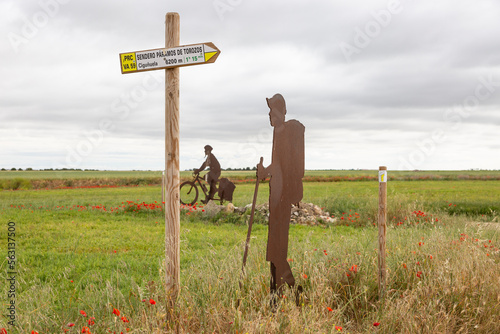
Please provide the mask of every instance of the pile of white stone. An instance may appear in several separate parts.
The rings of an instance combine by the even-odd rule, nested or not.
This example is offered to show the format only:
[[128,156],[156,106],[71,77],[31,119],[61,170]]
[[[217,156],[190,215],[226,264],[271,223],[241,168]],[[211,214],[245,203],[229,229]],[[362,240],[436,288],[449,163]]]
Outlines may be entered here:
[[[329,213],[325,211],[319,206],[312,203],[306,203],[300,202],[298,206],[292,204],[291,213],[291,224],[315,225],[335,222],[337,219],[332,217]],[[250,212],[253,205],[249,204],[243,207],[236,207],[231,203],[224,205],[217,205],[215,202],[211,201],[204,207],[205,213],[212,216],[222,211],[229,213],[245,214]],[[267,203],[256,206],[256,213],[261,214],[267,221],[269,218],[269,206]]]

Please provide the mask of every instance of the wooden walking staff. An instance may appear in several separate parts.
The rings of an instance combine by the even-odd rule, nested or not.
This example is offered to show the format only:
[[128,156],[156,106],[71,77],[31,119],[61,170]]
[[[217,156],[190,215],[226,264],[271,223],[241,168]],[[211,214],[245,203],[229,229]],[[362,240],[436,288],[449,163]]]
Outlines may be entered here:
[[383,298],[385,294],[386,286],[386,228],[387,206],[387,167],[383,166],[379,166],[379,196],[378,219],[378,225],[379,231],[378,235],[379,245],[378,261],[379,267],[378,281],[379,291],[379,298]]
[[[245,268],[248,255],[248,253],[252,228],[254,217],[257,199],[258,190],[259,186],[259,179],[257,176],[255,187],[253,200],[252,205],[251,212],[249,220],[247,235],[245,246],[244,254],[243,256],[242,271],[240,277],[239,285],[240,291],[241,293],[242,287],[242,281],[245,275]],[[263,162],[263,157],[261,157],[260,161],[261,166]],[[240,298],[238,298],[237,303],[238,307],[240,303]]]
[[[242,277],[244,274],[244,270],[246,263],[248,254],[250,239],[254,216],[256,205],[258,191],[259,183],[259,178],[257,178],[254,193],[253,201],[251,210],[251,214],[250,216],[248,229],[244,252],[242,268]],[[264,163],[263,162],[263,158],[261,156],[260,160],[260,164]],[[241,279],[240,281],[240,290],[241,288]]]

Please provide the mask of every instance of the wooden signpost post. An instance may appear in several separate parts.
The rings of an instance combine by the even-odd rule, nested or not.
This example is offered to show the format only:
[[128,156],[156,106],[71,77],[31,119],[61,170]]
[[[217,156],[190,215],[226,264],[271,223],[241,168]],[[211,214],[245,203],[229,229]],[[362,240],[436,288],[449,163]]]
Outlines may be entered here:
[[378,233],[379,247],[378,261],[379,267],[378,279],[379,291],[379,298],[383,298],[385,294],[386,284],[386,228],[387,206],[387,167],[383,166],[379,166],[379,198],[378,217],[378,221],[379,235]]
[[128,52],[119,54],[122,74],[134,73],[155,70],[165,69],[165,182],[164,187],[165,199],[165,254],[166,290],[170,308],[173,308],[179,292],[180,268],[180,209],[179,186],[180,181],[179,168],[179,67],[184,66],[197,65],[215,62],[221,51],[211,42],[180,46],[180,18],[178,13],[166,13],[165,48],[161,48],[141,51]]

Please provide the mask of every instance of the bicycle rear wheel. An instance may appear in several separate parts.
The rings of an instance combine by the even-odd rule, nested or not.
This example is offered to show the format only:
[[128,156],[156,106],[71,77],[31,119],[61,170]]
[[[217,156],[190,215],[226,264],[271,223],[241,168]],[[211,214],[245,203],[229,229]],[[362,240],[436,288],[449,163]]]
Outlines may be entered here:
[[181,204],[187,205],[191,205],[195,204],[198,198],[198,191],[197,187],[195,183],[190,181],[185,181],[187,182],[183,182],[180,186],[180,200]]

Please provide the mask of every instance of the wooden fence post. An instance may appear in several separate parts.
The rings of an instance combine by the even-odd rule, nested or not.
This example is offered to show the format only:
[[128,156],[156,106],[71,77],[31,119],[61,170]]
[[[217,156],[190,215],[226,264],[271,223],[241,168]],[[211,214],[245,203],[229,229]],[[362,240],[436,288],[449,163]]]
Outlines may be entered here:
[[378,234],[379,246],[378,259],[379,271],[378,278],[379,294],[379,298],[383,298],[385,294],[386,286],[386,229],[387,207],[387,167],[383,166],[379,166],[379,196],[378,219]]

